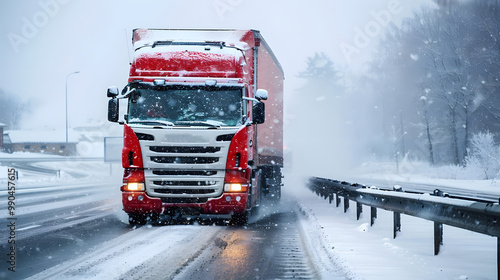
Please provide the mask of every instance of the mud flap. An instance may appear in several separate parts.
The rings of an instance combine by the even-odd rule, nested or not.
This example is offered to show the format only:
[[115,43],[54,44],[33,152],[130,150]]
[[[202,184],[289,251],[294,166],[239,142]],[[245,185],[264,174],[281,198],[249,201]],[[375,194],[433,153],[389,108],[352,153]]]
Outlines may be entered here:
[[266,199],[274,201],[279,201],[281,197],[281,187],[282,183],[281,179],[282,177],[281,170],[280,166],[275,165],[273,166],[267,166],[262,168],[264,176],[264,180],[263,193],[265,195]]

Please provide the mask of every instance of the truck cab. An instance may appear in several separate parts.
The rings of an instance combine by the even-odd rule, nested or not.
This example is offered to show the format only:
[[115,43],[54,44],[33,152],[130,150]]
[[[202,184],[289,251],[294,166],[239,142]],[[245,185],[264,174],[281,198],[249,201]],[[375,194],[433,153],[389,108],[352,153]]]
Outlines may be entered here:
[[[265,201],[277,202],[281,194],[282,142],[282,96],[283,72],[257,30],[193,30],[137,29],[133,33],[134,59],[131,65],[128,83],[121,91],[116,87],[108,87],[108,120],[121,123],[124,127],[124,138],[122,154],[122,163],[124,170],[123,184],[121,188],[123,208],[128,215],[130,224],[143,224],[150,220],[155,221],[162,215],[169,217],[214,215],[227,218],[234,224],[246,224],[249,214]],[[272,85],[269,91],[257,85],[259,78]],[[265,101],[270,97],[276,106],[266,106]],[[275,67],[260,71],[267,64]],[[270,69],[280,75],[268,75]],[[266,52],[259,56],[259,48]],[[119,106],[126,102],[125,109]]]

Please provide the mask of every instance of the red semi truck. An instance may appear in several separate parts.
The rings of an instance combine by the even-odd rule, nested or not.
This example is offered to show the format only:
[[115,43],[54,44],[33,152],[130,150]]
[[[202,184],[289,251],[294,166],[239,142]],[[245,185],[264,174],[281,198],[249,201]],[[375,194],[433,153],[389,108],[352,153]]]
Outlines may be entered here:
[[[108,120],[124,124],[122,160],[124,171],[122,191],[123,210],[129,215],[129,224],[144,224],[149,220],[158,220],[162,214],[168,219],[183,216],[215,215],[222,218],[227,218],[234,224],[246,224],[249,214],[265,203],[275,203],[281,196],[283,157],[283,89],[284,73],[278,61],[258,30],[134,29],[132,40],[134,52],[128,83],[121,92],[115,87],[108,88]],[[119,110],[120,100],[127,100],[126,114]]]

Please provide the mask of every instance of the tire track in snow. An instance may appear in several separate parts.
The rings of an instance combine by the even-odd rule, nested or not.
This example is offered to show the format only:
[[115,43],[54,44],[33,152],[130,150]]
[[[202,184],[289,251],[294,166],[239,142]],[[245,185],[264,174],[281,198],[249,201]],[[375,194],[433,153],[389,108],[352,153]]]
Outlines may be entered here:
[[326,252],[323,243],[316,243],[323,241],[319,236],[315,224],[311,229],[309,217],[296,206],[296,201],[284,201],[279,209],[274,209],[269,213],[254,221],[245,227],[229,227],[225,230],[218,233],[211,246],[185,267],[173,278],[176,279],[296,279],[345,279],[349,278],[338,266]]
[[[146,226],[135,229],[112,240],[95,247],[85,254],[56,266],[27,279],[139,279],[145,278],[153,279],[157,278],[168,279],[174,274],[178,267],[182,266],[200,251],[204,250],[211,239],[222,228],[207,226],[194,226],[179,226],[157,227]],[[197,250],[186,250],[186,248],[200,248]]]

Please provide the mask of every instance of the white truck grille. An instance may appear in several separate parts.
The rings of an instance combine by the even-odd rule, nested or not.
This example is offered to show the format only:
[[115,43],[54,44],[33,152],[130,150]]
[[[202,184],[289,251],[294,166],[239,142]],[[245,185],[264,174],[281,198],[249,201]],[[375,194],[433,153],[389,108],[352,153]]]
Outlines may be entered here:
[[231,138],[236,132],[238,128],[206,129],[161,129],[139,128],[134,127],[134,132],[141,134],[150,135],[154,137],[140,137],[145,175],[145,184],[147,194],[153,197],[160,197],[164,202],[179,203],[192,203],[203,202],[212,197],[218,197],[222,194],[227,156]]

